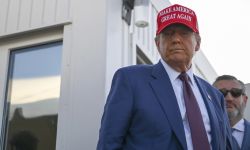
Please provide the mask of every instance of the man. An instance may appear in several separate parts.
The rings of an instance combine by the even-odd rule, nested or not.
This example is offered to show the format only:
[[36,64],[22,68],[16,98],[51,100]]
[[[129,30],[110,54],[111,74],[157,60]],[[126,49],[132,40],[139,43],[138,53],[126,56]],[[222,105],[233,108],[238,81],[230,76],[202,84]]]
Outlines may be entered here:
[[245,93],[245,87],[243,82],[239,80],[235,77],[230,75],[223,75],[218,77],[217,78],[213,85],[221,91],[225,98],[228,115],[231,127],[232,127],[232,133],[237,143],[237,144],[241,150],[250,150],[250,122],[249,122],[243,118],[244,114],[244,112],[248,98]]
[[186,7],[177,4],[166,8],[159,12],[157,18],[157,28],[155,42],[161,57],[160,63],[153,65],[140,65],[127,67],[119,69],[114,75],[110,92],[105,106],[101,124],[99,139],[97,147],[98,150],[193,150],[207,150],[212,148],[214,150],[225,150],[226,146],[230,149],[230,143],[226,143],[230,138],[227,139],[227,134],[229,130],[229,125],[224,108],[224,102],[223,95],[208,83],[197,76],[193,75],[192,67],[192,59],[195,53],[200,47],[200,43],[201,39],[199,33],[197,19],[194,11]]

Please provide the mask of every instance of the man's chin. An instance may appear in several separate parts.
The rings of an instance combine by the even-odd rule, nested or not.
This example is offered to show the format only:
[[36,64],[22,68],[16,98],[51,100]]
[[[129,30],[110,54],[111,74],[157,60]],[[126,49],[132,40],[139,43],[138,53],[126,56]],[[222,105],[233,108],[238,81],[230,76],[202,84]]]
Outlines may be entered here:
[[234,117],[238,116],[239,112],[239,111],[231,109],[229,109],[227,108],[228,117],[230,118],[234,118]]
[[188,62],[188,60],[186,56],[176,54],[176,55],[169,58],[168,61],[177,65],[177,64],[181,64],[186,65]]
[[231,112],[235,111],[235,108],[231,107],[226,107],[227,111],[227,112]]

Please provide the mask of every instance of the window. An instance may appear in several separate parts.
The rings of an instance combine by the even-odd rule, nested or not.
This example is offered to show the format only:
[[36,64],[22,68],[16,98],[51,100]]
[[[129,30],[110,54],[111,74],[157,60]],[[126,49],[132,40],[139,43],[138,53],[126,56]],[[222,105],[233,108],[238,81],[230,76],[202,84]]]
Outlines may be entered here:
[[11,50],[10,52],[8,74],[5,104],[6,114],[3,128],[4,132],[4,146],[6,150],[33,150],[37,149],[48,150],[54,150],[56,145],[57,122],[59,98],[60,94],[61,72],[62,42],[54,42],[51,43],[25,48]]

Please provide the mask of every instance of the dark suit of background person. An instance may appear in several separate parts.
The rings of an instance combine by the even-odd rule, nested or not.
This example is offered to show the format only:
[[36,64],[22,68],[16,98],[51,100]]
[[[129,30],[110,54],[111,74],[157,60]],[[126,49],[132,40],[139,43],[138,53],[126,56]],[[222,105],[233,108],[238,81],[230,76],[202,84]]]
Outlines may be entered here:
[[[229,125],[224,107],[224,100],[223,95],[208,83],[202,79],[192,74],[192,58],[195,52],[199,50],[200,42],[200,38],[195,15],[192,10],[180,5],[173,5],[159,12],[156,37],[155,41],[159,52],[162,58],[157,65],[138,65],[121,68],[115,74],[112,81],[111,89],[106,102],[100,128],[99,139],[97,146],[97,150],[187,150],[192,142],[190,138],[186,138],[184,121],[187,117],[182,118],[181,112],[177,100],[180,94],[176,94],[170,79],[169,72],[167,72],[165,67],[168,66],[172,73],[178,76],[182,72],[188,72],[193,80],[193,85],[196,85],[205,108],[207,111],[207,118],[210,120],[208,126],[211,126],[211,131],[207,132],[211,139],[209,143],[213,150],[226,150],[226,145],[230,148],[230,143],[226,143],[229,129]],[[173,17],[164,20],[164,16],[176,14],[185,14],[192,19],[193,22],[187,21],[186,19]],[[203,114],[206,110],[201,110]],[[179,82],[180,79],[175,79]],[[189,13],[182,12],[189,11]]]
[[237,143],[241,150],[250,150],[250,123],[242,117],[244,116],[244,112],[248,98],[245,93],[245,86],[243,82],[239,80],[235,77],[230,75],[223,75],[218,77],[217,78],[213,85],[220,90],[223,94],[225,98],[230,125],[231,125],[233,133],[232,133]]

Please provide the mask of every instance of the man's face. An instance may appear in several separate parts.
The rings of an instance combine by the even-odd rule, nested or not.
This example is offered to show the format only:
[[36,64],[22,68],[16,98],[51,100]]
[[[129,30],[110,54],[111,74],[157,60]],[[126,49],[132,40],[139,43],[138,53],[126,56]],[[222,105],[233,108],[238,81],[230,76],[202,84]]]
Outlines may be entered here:
[[[247,100],[247,96],[244,94],[239,94],[240,93],[239,91],[242,90],[241,84],[236,80],[222,80],[215,83],[217,84],[213,85],[224,93],[224,95],[226,102],[226,106],[229,118],[233,118],[237,117],[242,118],[243,116],[243,115]],[[234,91],[235,92],[225,92],[228,90]],[[237,93],[237,91],[238,92],[238,96]]]
[[184,64],[188,67],[190,67],[192,60],[192,58],[195,53],[195,51],[198,51],[200,46],[200,38],[198,34],[194,33],[191,29],[184,25],[180,24],[174,24],[167,27],[159,34],[157,39],[156,40],[156,45],[161,56],[164,61],[171,65],[172,64]]

